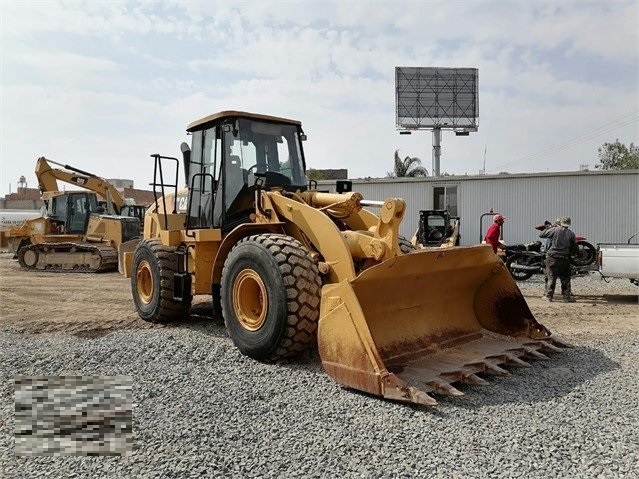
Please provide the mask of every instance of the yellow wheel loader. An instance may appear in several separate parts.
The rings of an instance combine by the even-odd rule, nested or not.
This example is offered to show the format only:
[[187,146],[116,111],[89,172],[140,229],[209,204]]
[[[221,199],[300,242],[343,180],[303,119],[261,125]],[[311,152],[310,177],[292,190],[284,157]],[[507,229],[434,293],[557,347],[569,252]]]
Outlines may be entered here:
[[[117,215],[125,203],[118,191],[107,181],[97,176],[66,165],[61,165],[67,170],[51,168],[50,163],[60,165],[41,156],[36,163],[36,173],[46,210],[43,216],[27,220],[19,227],[12,228],[6,232],[7,242],[23,268],[30,270],[44,270],[54,272],[93,272],[112,271],[118,268],[118,248],[121,243],[140,237],[140,222],[137,218]],[[84,191],[58,191],[57,180],[83,187]],[[100,205],[98,195],[104,199],[106,207]]]
[[[133,251],[122,252],[123,272],[131,278],[132,296],[141,319],[154,322],[187,320],[193,295],[212,295],[214,307],[219,307],[232,342],[246,355],[265,362],[294,356],[316,340],[324,369],[340,384],[389,399],[428,405],[437,404],[432,394],[462,395],[453,383],[487,384],[477,373],[509,374],[502,366],[529,366],[524,358],[546,358],[544,352],[561,350],[565,345],[535,320],[515,282],[488,245],[412,251],[409,243],[397,235],[405,210],[404,200],[391,198],[381,202],[367,201],[357,192],[334,194],[319,191],[306,181],[302,126],[297,120],[228,110],[191,123],[186,129],[192,137],[192,145],[181,144],[188,188],[179,192],[176,184],[164,184],[161,165],[169,161],[179,165],[179,159],[155,155],[155,186],[161,190],[145,217],[144,237]],[[376,215],[364,207],[379,208]]]

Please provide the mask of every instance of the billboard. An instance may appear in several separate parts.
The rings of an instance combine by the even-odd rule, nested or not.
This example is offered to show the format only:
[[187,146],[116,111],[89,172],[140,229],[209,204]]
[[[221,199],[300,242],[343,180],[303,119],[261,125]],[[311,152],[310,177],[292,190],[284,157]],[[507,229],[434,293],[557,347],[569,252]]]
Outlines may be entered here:
[[463,131],[476,131],[478,126],[478,69],[474,68],[400,67],[396,67],[396,122],[397,128],[406,130],[425,129],[453,129]]

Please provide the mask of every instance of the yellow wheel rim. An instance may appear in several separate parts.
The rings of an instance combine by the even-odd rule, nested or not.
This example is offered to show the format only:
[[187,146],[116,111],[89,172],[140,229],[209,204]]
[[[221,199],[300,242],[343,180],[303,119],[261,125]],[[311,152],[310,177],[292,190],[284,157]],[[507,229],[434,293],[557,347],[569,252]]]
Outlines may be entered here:
[[235,279],[233,286],[233,306],[235,314],[241,325],[246,329],[250,331],[255,331],[261,328],[265,321],[268,308],[268,302],[266,290],[264,283],[259,275],[254,271],[250,269],[245,269],[240,272]]
[[152,301],[154,287],[153,282],[153,277],[151,267],[147,260],[142,260],[137,267],[136,280],[137,289],[139,298],[146,304],[148,304]]

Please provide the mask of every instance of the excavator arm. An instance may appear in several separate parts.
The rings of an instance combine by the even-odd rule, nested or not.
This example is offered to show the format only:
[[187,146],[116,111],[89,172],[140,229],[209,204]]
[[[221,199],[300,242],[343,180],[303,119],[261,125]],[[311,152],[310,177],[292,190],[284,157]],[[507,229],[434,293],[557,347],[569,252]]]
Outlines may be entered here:
[[[100,195],[107,201],[107,213],[112,214],[120,214],[121,208],[126,204],[124,199],[117,189],[105,179],[91,173],[66,165],[49,160],[44,157],[41,157],[37,160],[35,172],[38,179],[40,189],[42,193],[60,190],[57,181],[59,180],[69,184],[84,188]],[[52,168],[51,164],[59,166],[65,169]]]

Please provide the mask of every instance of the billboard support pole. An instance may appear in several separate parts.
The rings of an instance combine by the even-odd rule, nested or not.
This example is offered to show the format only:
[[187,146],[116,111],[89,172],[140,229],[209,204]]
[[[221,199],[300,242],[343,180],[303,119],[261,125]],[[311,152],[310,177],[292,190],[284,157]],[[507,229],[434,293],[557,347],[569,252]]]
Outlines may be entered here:
[[440,177],[440,168],[441,146],[441,128],[433,128],[433,140],[432,163],[432,176],[436,177]]

